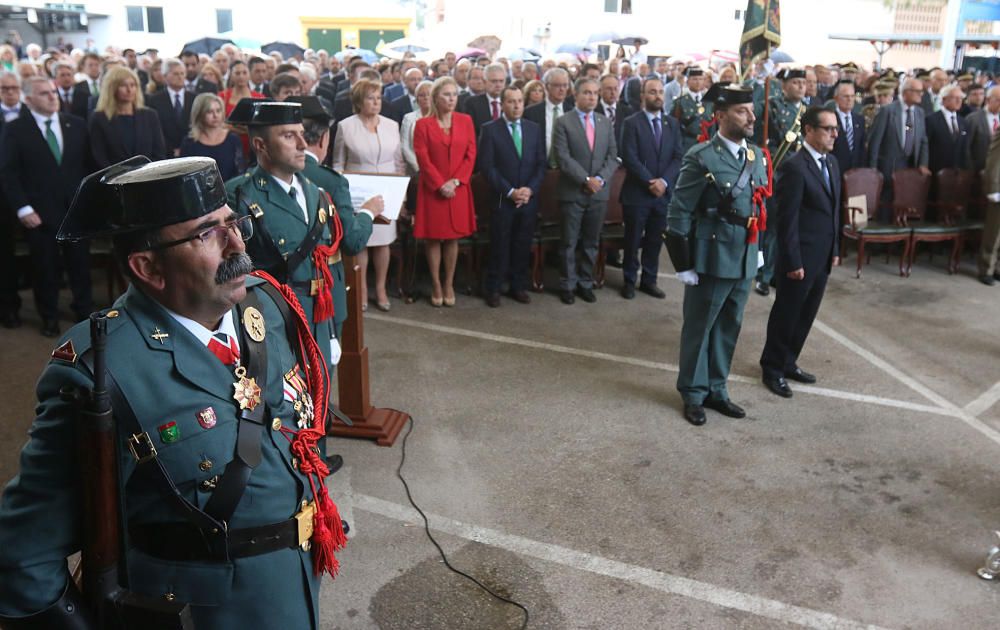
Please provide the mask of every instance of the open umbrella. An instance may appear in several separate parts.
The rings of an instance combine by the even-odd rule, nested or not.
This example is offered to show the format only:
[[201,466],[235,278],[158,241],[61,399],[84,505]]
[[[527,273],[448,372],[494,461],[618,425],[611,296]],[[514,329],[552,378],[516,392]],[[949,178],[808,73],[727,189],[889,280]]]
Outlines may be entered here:
[[510,60],[535,61],[539,60],[542,56],[540,52],[534,49],[523,47],[507,51],[501,51],[499,56],[503,56]]
[[584,55],[588,55],[594,53],[594,48],[588,44],[576,42],[571,42],[562,44],[556,48],[555,53],[566,53],[577,56]]
[[628,46],[643,45],[648,44],[649,40],[646,38],[641,36],[625,35],[612,40],[612,42],[619,45]]
[[403,53],[409,52],[414,53],[426,52],[431,49],[415,37],[404,37],[386,43],[385,48],[392,51]]
[[457,54],[458,59],[479,57],[482,56],[487,55],[487,51],[481,48],[469,47],[462,51]]
[[182,52],[192,52],[198,54],[212,55],[225,44],[235,44],[231,39],[205,37],[186,43],[182,48]]
[[769,58],[774,62],[777,63],[793,63],[794,59],[787,53],[779,49],[775,49],[770,52]]
[[737,52],[729,50],[713,50],[710,56],[710,60],[713,59],[725,62],[738,63],[740,60],[740,56]]
[[244,37],[233,38],[233,43],[240,49],[246,51],[259,51],[261,47],[261,43],[260,40]]
[[467,47],[483,49],[491,54],[495,54],[500,48],[502,41],[500,38],[494,35],[483,35],[476,38],[467,43]]
[[374,64],[379,60],[379,56],[374,52],[368,49],[351,48],[347,50],[338,52],[334,55],[337,59],[342,61],[345,53],[349,53],[355,57],[359,57],[370,64]]
[[286,59],[293,57],[303,57],[305,49],[296,43],[275,41],[261,46],[261,51],[266,54],[274,52],[278,52]]
[[620,31],[598,31],[590,34],[587,39],[587,43],[602,42],[614,41],[622,38],[622,35]]

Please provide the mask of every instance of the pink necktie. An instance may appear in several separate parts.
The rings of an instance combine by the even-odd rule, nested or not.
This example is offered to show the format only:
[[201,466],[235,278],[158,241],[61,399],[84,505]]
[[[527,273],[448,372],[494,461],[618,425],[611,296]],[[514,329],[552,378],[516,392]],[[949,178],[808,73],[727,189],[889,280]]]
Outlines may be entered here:
[[499,102],[496,100],[492,100],[492,120],[495,120],[499,118]]
[[585,118],[586,122],[585,129],[586,135],[590,150],[593,151],[595,143],[595,131],[593,123],[592,115],[587,115]]

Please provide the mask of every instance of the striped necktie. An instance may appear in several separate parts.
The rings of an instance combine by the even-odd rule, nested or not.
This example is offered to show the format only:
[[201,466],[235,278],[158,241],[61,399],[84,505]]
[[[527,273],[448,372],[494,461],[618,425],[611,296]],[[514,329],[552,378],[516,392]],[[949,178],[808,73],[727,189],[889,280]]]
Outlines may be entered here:
[[240,355],[239,347],[234,339],[224,332],[220,332],[214,333],[208,344],[208,348],[225,366],[233,366],[238,362]]

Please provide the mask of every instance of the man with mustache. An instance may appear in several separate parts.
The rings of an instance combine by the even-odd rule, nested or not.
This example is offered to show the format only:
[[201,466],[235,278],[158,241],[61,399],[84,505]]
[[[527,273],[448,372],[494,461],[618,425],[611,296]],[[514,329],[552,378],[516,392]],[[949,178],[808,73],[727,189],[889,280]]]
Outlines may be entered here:
[[[231,209],[215,162],[207,158],[183,158],[151,163],[141,155],[89,176],[82,184],[58,236],[62,241],[111,236],[116,257],[132,286],[103,315],[107,324],[106,365],[116,433],[127,578],[130,591],[167,603],[187,604],[196,628],[318,628],[320,575],[337,569],[333,552],[345,543],[342,524],[323,483],[329,472],[313,446],[323,433],[328,379],[304,317],[296,318],[297,302],[268,281],[247,275],[253,267],[244,245],[253,225]],[[100,627],[70,578],[65,558],[81,548],[82,491],[97,484],[92,471],[78,470],[77,441],[86,441],[87,426],[66,391],[93,387],[94,354],[87,323],[81,323],[62,337],[38,383],[38,413],[20,458],[20,474],[5,487],[0,504],[0,628],[62,630]],[[315,400],[315,426],[296,409]],[[315,530],[303,533],[296,516],[311,517]],[[101,515],[106,522],[115,522],[115,514]]]

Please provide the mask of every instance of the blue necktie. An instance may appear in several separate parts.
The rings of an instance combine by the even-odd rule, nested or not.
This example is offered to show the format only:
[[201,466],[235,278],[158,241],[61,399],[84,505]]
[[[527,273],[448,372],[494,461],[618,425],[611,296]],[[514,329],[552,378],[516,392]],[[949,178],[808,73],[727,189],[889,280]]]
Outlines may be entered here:
[[819,159],[824,180],[825,188],[828,193],[832,194],[832,185],[829,171],[827,162],[827,158],[828,157],[824,156]]
[[658,149],[661,143],[662,137],[661,119],[657,116],[653,118],[653,125],[654,137],[655,145]]

